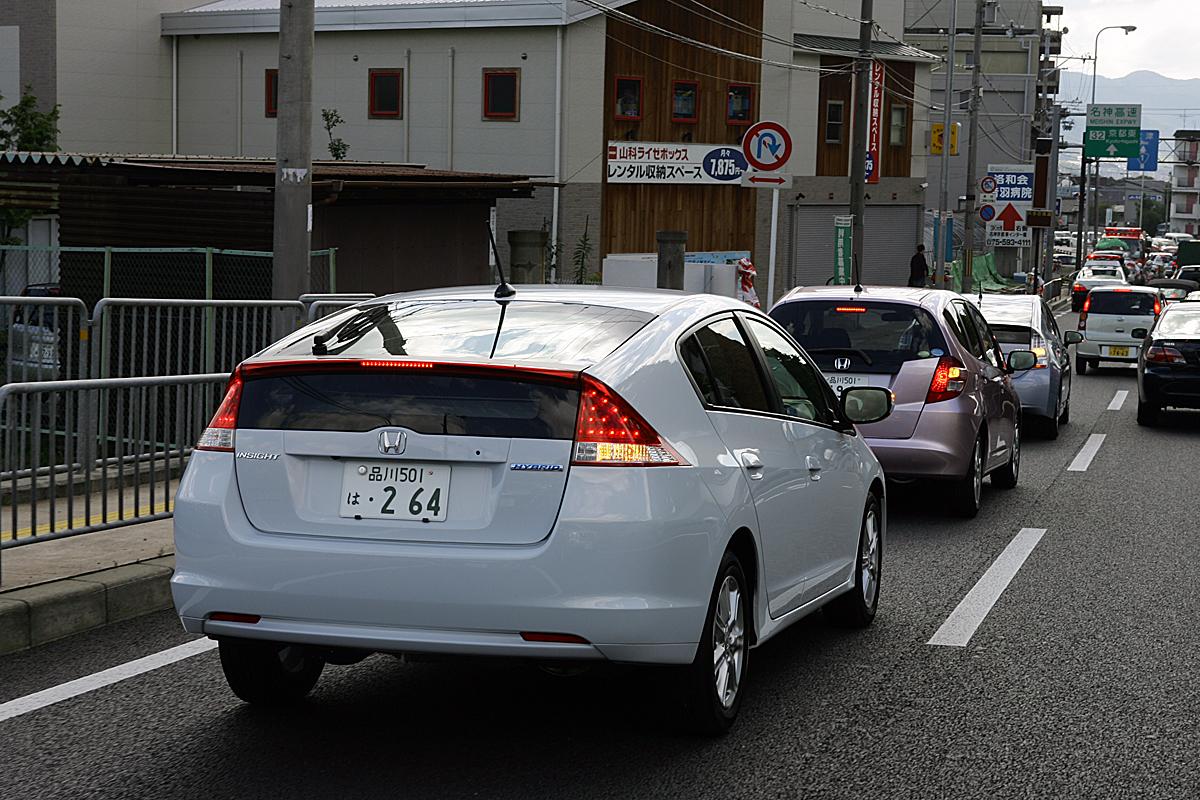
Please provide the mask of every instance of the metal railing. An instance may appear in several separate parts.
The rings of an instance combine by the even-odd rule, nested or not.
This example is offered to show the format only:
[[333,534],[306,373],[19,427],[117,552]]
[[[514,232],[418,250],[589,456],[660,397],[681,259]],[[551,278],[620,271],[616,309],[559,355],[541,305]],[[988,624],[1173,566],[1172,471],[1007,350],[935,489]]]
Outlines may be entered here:
[[81,378],[88,373],[88,315],[86,306],[78,298],[54,297],[0,296],[0,347],[4,360],[4,383]]
[[307,322],[310,323],[343,309],[374,298],[377,296],[370,293],[326,293],[322,294],[312,293],[303,295],[298,300],[307,307]]
[[222,397],[228,374],[212,374],[14,383],[0,386],[0,448],[4,465],[0,475],[0,549],[162,518],[172,515],[175,488],[194,444]]
[[90,377],[118,377],[160,375],[177,375],[231,371],[239,362],[277,340],[276,330],[294,330],[303,318],[304,306],[299,301],[251,300],[163,300],[131,298],[104,298],[96,305],[92,320],[93,357]]

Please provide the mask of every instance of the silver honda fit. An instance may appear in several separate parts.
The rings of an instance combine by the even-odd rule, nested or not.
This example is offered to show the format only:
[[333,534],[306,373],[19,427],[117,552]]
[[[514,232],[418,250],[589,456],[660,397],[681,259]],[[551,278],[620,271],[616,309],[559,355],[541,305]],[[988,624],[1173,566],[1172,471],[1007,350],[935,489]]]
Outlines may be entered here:
[[932,478],[951,481],[951,502],[957,513],[973,517],[980,508],[983,478],[991,474],[993,485],[1009,489],[1017,484],[1020,464],[1020,403],[1009,376],[1016,369],[1030,369],[1037,361],[1031,350],[1017,351],[1005,358],[989,326],[978,310],[954,292],[911,288],[835,286],[798,288],[790,292],[771,309],[770,315],[794,337],[821,368],[829,384],[840,391],[858,387],[882,387],[894,393],[895,411],[885,420],[860,428],[890,479]]
[[378,651],[678,665],[693,721],[706,731],[725,731],[738,713],[752,648],[819,607],[846,625],[866,626],[876,614],[886,517],[883,471],[853,424],[883,420],[893,405],[887,390],[864,387],[835,396],[809,357],[766,315],[728,298],[672,292],[599,288],[519,287],[515,296],[498,300],[491,288],[418,292],[374,300],[304,328],[240,365],[180,484],[175,516],[176,568],[171,588],[185,629],[219,639],[222,668],[235,694],[250,702],[274,704],[297,700],[311,690],[326,663],[347,664]]

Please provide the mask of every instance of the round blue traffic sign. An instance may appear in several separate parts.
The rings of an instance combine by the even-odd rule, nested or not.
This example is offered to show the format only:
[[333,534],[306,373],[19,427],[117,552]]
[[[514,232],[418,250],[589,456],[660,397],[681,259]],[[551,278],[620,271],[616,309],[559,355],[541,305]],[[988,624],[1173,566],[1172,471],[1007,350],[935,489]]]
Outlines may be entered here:
[[996,215],[995,206],[988,204],[980,206],[979,213],[980,218],[985,222],[990,222],[995,219]]

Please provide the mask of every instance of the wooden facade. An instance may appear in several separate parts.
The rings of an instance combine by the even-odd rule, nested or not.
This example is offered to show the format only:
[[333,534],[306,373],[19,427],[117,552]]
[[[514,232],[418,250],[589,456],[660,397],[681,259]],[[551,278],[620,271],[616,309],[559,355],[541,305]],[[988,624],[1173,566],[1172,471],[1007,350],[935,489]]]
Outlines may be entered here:
[[[853,92],[852,61],[846,58],[825,56],[821,61],[822,68],[840,70],[833,74],[823,74],[819,80],[817,176],[849,176]],[[914,96],[915,64],[908,62],[885,61],[885,88],[881,139],[881,177],[911,177],[911,164],[913,125],[913,103],[905,98]],[[902,144],[889,144],[894,113],[903,114],[904,127],[900,130]],[[836,119],[839,108],[842,114],[840,127],[831,123]]]
[[[760,117],[760,65],[709,51],[615,20],[609,20],[606,56],[605,139],[650,142],[678,142],[739,145],[746,126]],[[603,195],[600,243],[601,256],[615,252],[652,252],[657,249],[655,234],[658,229],[687,230],[689,251],[754,250],[757,190],[721,185],[605,184]],[[749,31],[762,29],[762,3],[743,0],[707,0],[712,9],[742,25],[663,0],[643,0],[620,9],[646,23],[728,50],[761,56],[761,40]],[[733,124],[727,120],[727,100],[731,84],[740,92],[748,86],[754,95],[749,121]],[[695,90],[698,103],[693,115],[673,113],[673,97],[677,82],[681,91]],[[639,81],[641,100],[636,115],[617,101],[618,77],[623,88],[632,89]]]

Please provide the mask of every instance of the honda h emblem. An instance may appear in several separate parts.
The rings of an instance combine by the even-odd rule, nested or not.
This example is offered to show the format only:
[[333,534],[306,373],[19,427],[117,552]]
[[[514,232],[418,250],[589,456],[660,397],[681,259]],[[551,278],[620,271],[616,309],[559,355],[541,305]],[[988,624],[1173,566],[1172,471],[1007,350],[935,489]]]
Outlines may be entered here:
[[840,357],[834,359],[834,368],[841,371],[849,370],[852,361],[848,358]]
[[407,437],[406,433],[402,431],[385,431],[380,432],[379,441],[379,449],[382,454],[393,455],[399,455],[404,453],[406,447]]

